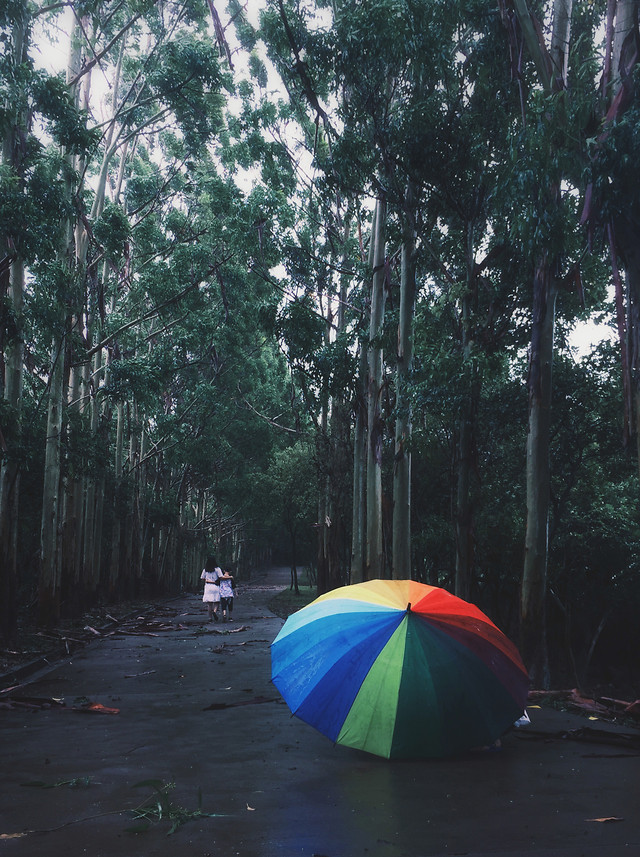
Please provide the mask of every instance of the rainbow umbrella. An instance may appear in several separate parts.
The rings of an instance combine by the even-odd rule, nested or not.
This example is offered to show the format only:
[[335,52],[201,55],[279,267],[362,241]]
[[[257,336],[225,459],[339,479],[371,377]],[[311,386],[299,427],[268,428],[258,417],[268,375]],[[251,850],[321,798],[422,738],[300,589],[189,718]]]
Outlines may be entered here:
[[336,589],[323,595],[288,618],[271,646],[272,680],[294,714],[337,743],[388,758],[446,757],[495,741],[524,713],[529,681],[517,649],[480,609],[442,589],[407,580],[373,580]]

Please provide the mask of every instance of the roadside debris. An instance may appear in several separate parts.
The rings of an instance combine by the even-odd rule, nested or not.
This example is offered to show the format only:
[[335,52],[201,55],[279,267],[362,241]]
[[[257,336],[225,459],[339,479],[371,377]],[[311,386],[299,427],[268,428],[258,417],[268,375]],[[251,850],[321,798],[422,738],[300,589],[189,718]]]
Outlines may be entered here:
[[531,729],[516,733],[516,738],[523,740],[537,740],[541,741],[568,740],[622,747],[628,750],[635,751],[632,755],[637,755],[640,751],[640,734],[615,732],[589,727],[564,730],[551,732]]
[[78,699],[73,706],[67,706],[64,699],[49,697],[10,696],[0,701],[0,709],[7,710],[28,710],[33,711],[54,709],[84,713],[119,714],[121,709],[108,707],[100,703],[93,702],[85,698]]
[[203,709],[204,711],[215,710],[223,710],[228,708],[242,706],[260,704],[272,702],[280,702],[280,698],[276,697],[269,697],[257,696],[252,699],[230,702],[213,703]]
[[594,716],[599,719],[614,721],[621,717],[635,719],[640,722],[640,700],[626,701],[604,696],[592,698],[583,695],[577,688],[567,690],[530,690],[528,697],[529,704],[537,702],[551,704],[571,710],[583,712]]

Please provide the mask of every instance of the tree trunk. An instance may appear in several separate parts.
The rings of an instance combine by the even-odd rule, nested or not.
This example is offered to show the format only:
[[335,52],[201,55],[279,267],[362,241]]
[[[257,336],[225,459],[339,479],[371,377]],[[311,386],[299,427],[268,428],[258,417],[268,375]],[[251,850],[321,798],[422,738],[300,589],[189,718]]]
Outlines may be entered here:
[[366,377],[367,353],[364,343],[360,342],[359,368],[355,406],[356,411],[353,447],[353,489],[352,512],[352,540],[350,574],[350,582],[354,584],[365,580],[366,546],[365,524],[366,518],[366,441],[367,436],[366,419]]
[[[366,580],[367,550],[366,516],[367,490],[367,440],[368,434],[367,417],[368,349],[364,334],[359,338],[359,349],[358,372],[354,404],[355,418],[353,449],[352,524],[352,541],[350,571],[350,583],[357,583]],[[375,238],[378,208],[373,211],[367,264],[371,270],[374,266]],[[363,251],[361,261],[365,261]]]
[[[318,593],[322,594],[333,588],[331,581],[332,575],[328,545],[329,541],[331,480],[330,475],[328,430],[329,424],[329,396],[326,383],[323,383],[323,388],[320,393],[321,403],[320,426],[316,438],[316,449],[318,460],[317,476],[318,480],[318,515],[317,538],[318,542],[317,557],[317,577]],[[331,321],[330,309],[325,320],[324,339],[325,347],[329,346],[330,340],[329,336]]]
[[[59,245],[59,257],[67,273],[66,292],[50,296],[57,306],[57,327],[54,331],[49,386],[49,398],[44,475],[39,592],[39,619],[41,623],[50,624],[59,618],[61,577],[61,547],[60,543],[62,474],[62,445],[63,408],[65,400],[65,354],[68,344],[69,317],[73,314],[72,305],[74,301],[76,288],[75,270],[76,252],[76,238],[74,224],[68,219],[62,224]],[[70,50],[66,77],[68,84],[76,78],[81,62],[81,27],[76,19],[70,38]],[[67,197],[70,201],[75,198],[74,175],[78,174],[76,159],[70,151],[63,151],[68,168],[65,175]],[[69,93],[78,107],[81,91],[79,85],[73,85]]]
[[457,478],[455,515],[455,535],[456,557],[454,592],[457,596],[466,600],[470,600],[475,556],[474,527],[474,508],[472,482],[474,469],[475,439],[480,390],[478,362],[474,355],[474,308],[477,303],[477,288],[472,224],[468,222],[466,230],[466,254],[467,288],[462,300],[461,326],[462,332],[463,376],[465,380],[465,387],[459,420],[455,462]]
[[571,21],[573,0],[554,0],[553,9],[553,27],[551,36],[550,55],[553,72],[552,88],[559,91],[565,87],[568,70],[569,50],[571,31]]
[[61,472],[61,440],[63,420],[64,385],[64,349],[65,337],[63,332],[53,340],[49,386],[49,398],[45,455],[40,557],[40,571],[38,601],[38,622],[49,627],[58,620],[60,608],[60,572],[59,539]]
[[[631,375],[633,406],[629,415],[630,429],[636,436],[636,446],[639,474],[640,470],[640,256],[640,212],[637,198],[629,199],[627,206],[614,218],[613,235],[615,248],[619,253],[624,267],[628,301],[627,331],[630,339],[629,348],[622,350],[622,357],[626,356],[629,363],[623,370]],[[627,86],[638,66],[637,46],[640,40],[638,0],[619,0],[615,5],[615,23],[613,35],[610,96],[612,102],[622,95],[620,91],[626,78]],[[634,164],[630,169],[636,169]]]
[[618,91],[622,82],[620,65],[625,39],[638,30],[638,0],[618,0],[615,4],[615,23],[613,41],[611,76],[611,94],[613,98]]
[[5,363],[4,398],[13,412],[13,427],[12,436],[3,437],[3,445],[7,445],[3,452],[10,452],[0,467],[0,632],[5,643],[14,645],[17,631],[17,560],[20,472],[19,462],[14,450],[19,447],[22,434],[23,345],[21,326],[24,286],[24,267],[21,259],[12,262],[9,274],[9,297],[18,326],[14,341],[7,346]]
[[406,392],[413,361],[413,334],[416,286],[416,234],[413,189],[410,185],[407,192],[402,253],[396,377],[396,409],[395,446],[393,487],[392,577],[400,579],[410,579],[412,575],[411,546],[411,453],[412,421],[411,404]]
[[627,351],[627,358],[630,362],[633,396],[633,413],[629,415],[632,422],[632,431],[636,437],[636,446],[639,474],[640,472],[640,311],[640,243],[638,239],[640,232],[640,222],[636,223],[631,214],[625,212],[617,217],[614,224],[617,248],[624,266],[628,301],[628,319],[627,326],[630,338],[630,346]]
[[[455,542],[456,552],[454,593],[459,597],[469,601],[470,595],[474,561],[473,508],[471,489],[473,462],[474,428],[476,420],[477,400],[474,390],[475,384],[474,379],[470,379],[470,385],[463,403],[458,428],[458,438],[456,454],[456,470],[457,476],[455,522]],[[476,367],[469,367],[469,372],[474,372]]]
[[[534,683],[545,688],[549,682],[546,643],[546,622],[545,609],[548,554],[548,526],[550,495],[550,415],[552,388],[553,340],[557,286],[555,275],[558,260],[549,258],[546,248],[540,249],[534,275],[533,320],[529,378],[529,430],[527,446],[527,517],[524,566],[521,584],[521,641],[523,658]],[[525,0],[514,0],[514,7],[527,45],[537,69],[540,83],[548,96],[565,88],[573,0],[554,0],[550,50],[546,49]],[[550,208],[559,205],[560,176],[548,176],[547,203]],[[558,153],[552,146],[549,151],[550,160]]]
[[[17,559],[20,469],[16,451],[20,447],[22,432],[23,344],[22,324],[24,285],[24,266],[21,258],[15,258],[6,273],[0,275],[0,341],[2,348],[0,355],[0,384],[3,396],[13,416],[12,432],[5,424],[0,441],[0,573],[0,633],[6,644],[14,644],[17,630]],[[17,105],[8,105],[5,118],[7,125],[2,143],[2,165],[19,177],[26,121],[20,99],[14,121],[10,123],[11,109]],[[16,68],[22,68],[27,58],[29,36],[28,21],[30,15],[27,4],[23,3],[20,18],[15,18],[10,42],[4,46]],[[5,314],[11,306],[15,327],[11,338],[7,343]],[[0,242],[0,256],[9,256],[12,248],[3,238]]]
[[[81,594],[79,584],[81,573],[80,564],[81,558],[84,480],[78,466],[63,468],[67,474],[63,480],[61,532],[61,584],[65,601],[68,595],[71,601],[71,613],[79,611],[81,604]],[[75,430],[82,432],[82,414],[83,410],[82,397],[84,386],[84,367],[75,367],[71,369],[67,406],[68,411],[74,410],[78,416]],[[70,434],[74,427],[70,426],[68,430],[71,442],[75,444],[76,438]]]
[[537,268],[534,278],[534,312],[529,374],[529,431],[527,441],[527,515],[524,566],[521,587],[521,641],[523,657],[535,686],[547,687],[549,682],[546,643],[546,590],[550,489],[550,438],[555,309],[557,284],[545,259]]
[[109,567],[109,580],[108,589],[111,596],[116,593],[120,574],[121,556],[122,530],[123,465],[124,443],[124,425],[125,419],[124,410],[124,404],[121,400],[117,405],[117,421],[114,469],[115,487],[113,502],[113,527],[111,541],[111,555]]
[[378,199],[376,206],[375,231],[372,236],[374,254],[368,354],[368,387],[367,391],[368,413],[367,462],[366,490],[367,502],[366,521],[367,579],[383,578],[384,568],[382,516],[382,444],[383,426],[381,414],[381,402],[383,357],[380,339],[383,329],[386,279],[385,244],[386,201]]

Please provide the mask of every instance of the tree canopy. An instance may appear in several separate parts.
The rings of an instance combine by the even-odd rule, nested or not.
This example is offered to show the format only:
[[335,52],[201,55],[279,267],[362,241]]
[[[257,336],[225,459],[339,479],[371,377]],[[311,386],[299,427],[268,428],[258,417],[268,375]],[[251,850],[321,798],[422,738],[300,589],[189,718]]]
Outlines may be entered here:
[[[638,493],[638,220],[634,154],[637,147],[637,4],[463,0],[443,4],[434,0],[265,0],[260,4],[93,2],[49,6],[37,0],[13,0],[0,13],[0,452],[0,624],[5,642],[15,639],[18,611],[35,602],[40,623],[51,624],[97,603],[196,586],[207,554],[213,553],[240,578],[270,560],[308,568],[320,591],[368,577],[412,576],[475,601],[520,644],[535,683],[623,680],[638,632],[630,618],[640,599]],[[575,333],[587,321],[608,331],[602,342],[578,349]]]

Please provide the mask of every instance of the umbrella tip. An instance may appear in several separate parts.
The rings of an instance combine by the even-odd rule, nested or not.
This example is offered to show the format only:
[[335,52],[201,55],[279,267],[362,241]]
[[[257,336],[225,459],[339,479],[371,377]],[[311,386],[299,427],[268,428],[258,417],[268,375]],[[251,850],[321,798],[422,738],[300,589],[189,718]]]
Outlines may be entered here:
[[411,602],[409,602],[407,606],[407,612],[411,612]]

